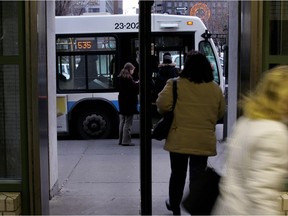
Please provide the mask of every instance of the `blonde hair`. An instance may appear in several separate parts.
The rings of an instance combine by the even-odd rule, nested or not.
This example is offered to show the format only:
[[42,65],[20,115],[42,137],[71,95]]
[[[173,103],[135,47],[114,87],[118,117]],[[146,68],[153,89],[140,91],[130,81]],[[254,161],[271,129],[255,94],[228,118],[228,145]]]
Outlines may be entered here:
[[255,90],[247,96],[243,98],[241,104],[243,108],[244,115],[252,119],[261,119],[282,120],[288,117],[288,66],[278,66],[266,72],[258,84]]

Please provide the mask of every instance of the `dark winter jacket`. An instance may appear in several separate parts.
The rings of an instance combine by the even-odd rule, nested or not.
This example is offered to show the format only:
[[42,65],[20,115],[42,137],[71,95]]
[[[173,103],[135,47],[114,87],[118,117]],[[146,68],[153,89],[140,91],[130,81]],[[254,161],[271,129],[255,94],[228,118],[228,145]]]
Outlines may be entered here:
[[125,115],[130,115],[138,113],[138,109],[137,108],[138,104],[139,84],[139,83],[134,81],[133,79],[127,78],[119,77],[119,93],[118,97],[119,107],[119,113]]
[[154,98],[154,102],[157,99],[159,91],[160,93],[164,87],[165,86],[168,79],[176,77],[179,75],[179,72],[177,68],[175,68],[176,64],[174,63],[167,64],[163,63],[159,65],[159,68],[157,76],[155,82],[154,93],[153,91],[152,101]]

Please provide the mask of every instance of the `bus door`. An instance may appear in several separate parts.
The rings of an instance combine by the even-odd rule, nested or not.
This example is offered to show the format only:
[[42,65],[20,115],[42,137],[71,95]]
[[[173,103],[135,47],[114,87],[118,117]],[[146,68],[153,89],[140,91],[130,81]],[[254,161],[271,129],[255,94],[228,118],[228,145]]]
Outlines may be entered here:
[[139,73],[138,75],[139,69],[139,44],[138,33],[133,33],[129,32],[131,33],[121,33],[117,34],[118,41],[118,45],[117,66],[117,74],[119,74],[119,73],[126,63],[128,62],[132,63],[135,67],[134,73],[133,75],[135,80],[139,80]]
[[[173,33],[166,32],[164,33],[153,33],[151,48],[151,53],[158,64],[163,64],[163,54],[169,52],[171,55],[172,61],[175,65],[179,72],[183,69],[184,65],[184,60],[186,53],[190,50],[195,48],[195,44],[194,33],[173,32]],[[152,82],[154,83],[152,91],[152,124],[158,121],[161,116],[158,114],[156,105],[155,103],[159,90],[156,85],[157,85],[158,69],[154,69],[152,75]]]
[[173,34],[169,33],[161,34],[158,33],[154,35],[153,39],[154,51],[156,56],[158,57],[159,63],[163,62],[163,55],[165,52],[169,52],[171,54],[172,60],[176,65],[176,67],[179,70],[183,69],[185,55],[190,50],[195,49],[195,41],[194,32],[185,33],[181,32],[177,33],[174,32]]

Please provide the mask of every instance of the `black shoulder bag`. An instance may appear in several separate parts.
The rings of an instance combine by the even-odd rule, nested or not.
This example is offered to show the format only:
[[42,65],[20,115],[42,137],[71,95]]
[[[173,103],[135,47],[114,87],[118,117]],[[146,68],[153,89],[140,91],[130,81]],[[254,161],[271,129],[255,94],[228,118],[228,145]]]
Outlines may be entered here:
[[219,183],[221,178],[219,174],[211,167],[207,167],[206,170],[199,174],[197,178],[191,182],[190,183],[189,193],[184,199],[183,197],[182,205],[185,210],[191,215],[211,215],[218,196],[219,194]]
[[176,104],[177,98],[177,80],[174,79],[173,82],[173,103],[172,110],[164,114],[162,118],[157,122],[153,129],[152,135],[152,139],[153,138],[157,140],[162,140],[167,138],[171,125],[173,121],[174,115],[174,109]]

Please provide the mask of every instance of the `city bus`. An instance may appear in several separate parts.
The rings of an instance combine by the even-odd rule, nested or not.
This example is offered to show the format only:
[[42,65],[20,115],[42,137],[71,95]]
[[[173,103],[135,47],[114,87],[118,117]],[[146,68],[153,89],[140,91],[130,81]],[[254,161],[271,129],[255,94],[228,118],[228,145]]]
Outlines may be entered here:
[[[119,121],[118,110],[117,76],[126,62],[130,62],[136,66],[136,71],[139,66],[138,62],[139,54],[139,28],[138,15],[84,15],[82,16],[63,16],[55,18],[56,46],[57,100],[57,129],[58,135],[69,134],[78,139],[96,139],[117,138]],[[179,72],[183,67],[186,53],[191,50],[198,50],[205,54],[211,63],[214,73],[214,80],[223,90],[223,73],[215,45],[207,29],[199,17],[163,14],[151,14],[151,63],[151,71],[146,71],[151,77],[151,84],[157,72],[157,65],[162,62],[163,53],[170,52],[179,67]],[[135,115],[132,133],[139,134],[139,115]],[[135,80],[140,74],[136,72]]]

